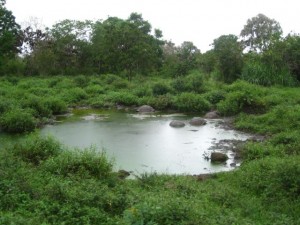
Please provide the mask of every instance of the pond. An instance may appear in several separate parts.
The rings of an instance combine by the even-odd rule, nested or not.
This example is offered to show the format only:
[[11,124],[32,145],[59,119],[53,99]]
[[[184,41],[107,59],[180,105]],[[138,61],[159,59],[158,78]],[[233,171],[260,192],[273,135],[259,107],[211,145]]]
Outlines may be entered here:
[[[246,140],[251,136],[237,131],[224,129],[218,124],[223,121],[219,119],[208,119],[206,125],[199,127],[192,126],[187,122],[193,117],[182,114],[140,114],[127,112],[113,111],[108,112],[100,111],[78,110],[72,115],[68,117],[60,119],[60,122],[53,125],[48,125],[41,130],[42,135],[52,135],[65,145],[75,147],[84,148],[94,145],[100,150],[105,151],[109,157],[113,158],[115,162],[115,170],[122,169],[136,173],[152,172],[172,174],[197,174],[224,171],[232,169],[230,164],[233,160],[232,152],[227,152],[229,159],[226,164],[216,165],[205,159],[204,155],[212,153],[211,147],[220,140]],[[173,119],[184,121],[187,126],[180,128],[174,128],[168,125]]]

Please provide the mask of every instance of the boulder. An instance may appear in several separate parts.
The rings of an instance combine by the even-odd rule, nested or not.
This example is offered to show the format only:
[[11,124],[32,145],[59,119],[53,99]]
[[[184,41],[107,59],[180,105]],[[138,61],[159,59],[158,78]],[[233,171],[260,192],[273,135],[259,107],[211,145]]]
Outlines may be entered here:
[[148,105],[142,105],[144,106],[140,106],[137,110],[137,112],[142,113],[150,113],[155,111],[154,108]]
[[132,174],[130,173],[132,172],[129,172],[125,170],[119,170],[118,172],[118,176],[120,179],[124,179]]
[[225,161],[229,158],[228,157],[226,154],[218,152],[214,152],[212,153],[211,154],[211,162],[220,162],[218,163],[227,162]]
[[212,111],[207,113],[206,113],[204,117],[204,118],[211,119],[215,119],[220,118],[220,117],[217,111]]
[[193,117],[195,118],[191,118],[193,119],[189,121],[190,125],[195,126],[201,126],[206,124],[207,123],[206,120],[202,119],[204,118],[197,117]]
[[176,120],[172,120],[174,121],[171,121],[169,125],[172,127],[179,128],[180,127],[184,127],[185,125],[185,123],[181,121]]

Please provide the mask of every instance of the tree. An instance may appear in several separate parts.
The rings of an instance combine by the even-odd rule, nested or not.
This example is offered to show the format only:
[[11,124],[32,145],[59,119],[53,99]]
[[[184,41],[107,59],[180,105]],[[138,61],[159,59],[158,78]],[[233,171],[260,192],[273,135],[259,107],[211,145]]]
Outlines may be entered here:
[[203,72],[207,73],[210,73],[214,71],[216,64],[216,59],[215,52],[212,50],[210,50],[202,54],[201,55],[197,60],[197,65],[198,63],[200,68]]
[[161,62],[162,53],[161,46],[163,42],[160,39],[162,35],[160,30],[155,30],[155,37],[151,33],[151,27],[150,23],[144,20],[140,14],[132,13],[127,20],[120,19],[116,17],[110,17],[106,20],[102,22],[99,21],[96,25],[93,32],[92,40],[94,52],[94,58],[97,63],[100,72],[124,73],[130,81],[134,73],[143,73],[150,72],[158,68]]
[[238,41],[238,37],[234,35],[230,34],[231,35],[223,35],[213,41],[213,48],[216,58],[217,62],[217,66],[219,70],[221,77],[222,80],[226,82],[231,82],[238,78],[238,77],[241,73],[243,60],[242,62],[242,49],[241,45]]
[[0,3],[0,73],[3,73],[3,71],[8,61],[13,59],[16,57],[22,42],[21,34],[20,25],[16,23],[15,18],[12,13],[12,12],[6,9],[4,5],[5,1],[2,0]]
[[2,5],[0,5],[0,53],[2,56],[4,55],[8,56],[9,54],[10,56],[15,54],[19,51],[18,47],[20,46],[21,42],[21,34],[20,25],[16,23],[15,18],[12,13],[12,12],[8,10]]
[[297,79],[300,83],[300,36],[295,34],[289,34],[283,41],[285,45],[285,47],[283,53],[283,58],[284,62],[288,65],[290,71]]
[[47,28],[45,29],[38,18],[31,17],[29,21],[24,23],[25,29],[23,29],[22,34],[23,37],[22,54],[28,54],[33,51],[38,44],[40,42],[46,39],[48,34],[47,32]]
[[177,54],[179,59],[179,63],[177,67],[177,75],[184,75],[188,74],[189,71],[196,68],[196,61],[197,55],[201,54],[200,50],[191,42],[187,41],[184,41],[178,49]]
[[244,27],[240,34],[244,47],[248,47],[251,51],[259,52],[267,50],[270,45],[273,41],[278,40],[282,34],[282,30],[280,24],[276,21],[273,19],[271,19],[266,16],[262,14],[258,14],[257,16],[250,19],[248,19],[247,23]]

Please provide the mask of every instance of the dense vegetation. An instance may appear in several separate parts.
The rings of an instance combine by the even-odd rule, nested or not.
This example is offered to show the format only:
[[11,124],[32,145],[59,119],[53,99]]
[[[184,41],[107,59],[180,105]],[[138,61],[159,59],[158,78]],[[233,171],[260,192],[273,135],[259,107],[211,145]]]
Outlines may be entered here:
[[[10,11],[5,8],[5,1],[0,1],[0,75],[0,133],[27,134],[19,140],[0,145],[0,224],[187,224],[290,224],[300,224],[300,93],[298,85],[300,78],[300,36],[294,33],[283,38],[279,23],[261,14],[248,20],[240,35],[242,42],[234,35],[223,35],[213,41],[213,49],[203,54],[190,42],[185,42],[179,47],[162,39],[162,31],[156,30],[152,35],[150,23],[144,20],[141,15],[134,13],[126,20],[111,17],[104,21],[63,21],[44,31],[31,26],[21,30]],[[195,112],[201,115],[214,108],[223,116],[235,116],[234,126],[238,129],[266,136],[266,140],[262,142],[249,142],[241,150],[243,161],[241,168],[231,172],[215,174],[203,180],[198,177],[176,175],[141,174],[134,180],[122,180],[114,170],[114,163],[93,146],[87,149],[69,149],[50,137],[40,137],[35,130],[54,119],[56,115],[67,112],[71,107],[86,106],[97,108],[113,108],[119,105],[130,107],[148,104],[159,110],[172,110],[184,112]]]

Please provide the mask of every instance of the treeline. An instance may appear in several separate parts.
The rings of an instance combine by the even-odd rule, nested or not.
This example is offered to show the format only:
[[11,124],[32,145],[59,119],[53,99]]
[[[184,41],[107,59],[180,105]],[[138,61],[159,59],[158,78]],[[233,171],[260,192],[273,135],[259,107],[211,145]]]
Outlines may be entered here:
[[111,73],[126,77],[130,80],[137,74],[143,76],[151,74],[157,74],[161,76],[172,77],[185,76],[193,70],[199,70],[213,78],[229,83],[237,79],[243,79],[256,84],[269,85],[279,84],[291,86],[297,85],[300,79],[300,34],[290,34],[285,37],[282,36],[282,30],[278,22],[261,14],[248,20],[239,36],[231,34],[218,37],[213,42],[211,50],[203,53],[191,42],[187,41],[178,46],[171,42],[163,39],[162,31],[152,28],[151,24],[143,18],[141,14],[133,13],[126,20],[115,17],[109,17],[105,20],[91,21],[85,21],[65,20],[55,24],[50,28],[42,29],[36,24],[29,24],[25,29],[21,29],[20,25],[15,22],[15,18],[11,12],[5,8],[5,2],[2,0],[0,8],[1,15],[0,28],[0,75],[75,75],[82,74],[86,75]]

